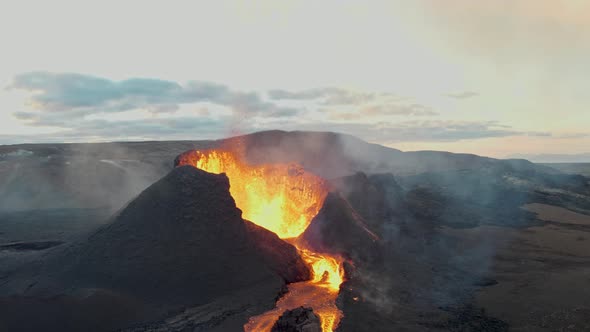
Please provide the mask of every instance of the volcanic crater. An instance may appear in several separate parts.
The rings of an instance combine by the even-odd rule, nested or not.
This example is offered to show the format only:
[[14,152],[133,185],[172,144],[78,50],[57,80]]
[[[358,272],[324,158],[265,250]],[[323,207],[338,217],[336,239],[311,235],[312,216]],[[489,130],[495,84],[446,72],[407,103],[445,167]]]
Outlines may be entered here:
[[278,300],[275,308],[262,314],[250,318],[244,326],[244,331],[270,331],[282,314],[300,307],[310,307],[319,317],[322,332],[332,332],[339,322],[343,313],[335,306],[340,287],[344,279],[343,256],[337,253],[331,253],[327,250],[317,250],[322,244],[321,238],[314,239],[315,246],[302,237],[320,211],[329,192],[329,185],[325,180],[307,171],[297,164],[261,164],[253,165],[245,162],[239,150],[221,149],[204,151],[189,151],[179,156],[175,162],[177,167],[190,165],[208,172],[226,174],[230,182],[230,191],[245,218],[262,227],[276,234],[282,239],[296,247],[300,256],[310,269],[312,278],[308,281],[290,284],[286,293]]

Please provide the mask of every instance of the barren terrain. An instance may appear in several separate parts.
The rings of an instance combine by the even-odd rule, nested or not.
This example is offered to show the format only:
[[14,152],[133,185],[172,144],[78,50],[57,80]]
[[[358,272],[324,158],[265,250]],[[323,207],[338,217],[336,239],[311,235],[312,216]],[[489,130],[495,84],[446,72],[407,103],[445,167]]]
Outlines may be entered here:
[[[285,291],[281,286],[293,272],[284,263],[291,247],[273,235],[239,226],[242,218],[228,217],[232,224],[211,222],[232,209],[228,191],[190,172],[175,178],[174,161],[179,154],[189,150],[245,145],[245,156],[251,164],[294,162],[329,182],[331,192],[303,239],[317,250],[346,257],[346,279],[336,303],[343,314],[338,331],[509,331],[580,331],[589,330],[590,230],[590,180],[580,172],[567,172],[522,160],[500,160],[470,155],[430,152],[403,152],[368,143],[343,134],[272,131],[219,141],[27,145],[0,147],[0,330],[38,330],[40,324],[48,331],[85,329],[99,331],[239,331],[249,318],[270,310]],[[208,291],[190,284],[190,280],[225,281],[224,270],[253,277]],[[243,249],[232,241],[256,235],[261,249],[245,240]],[[208,196],[194,190],[198,187],[224,199],[213,206]],[[199,226],[221,236],[213,241],[195,231]],[[231,246],[244,266],[223,255]],[[69,321],[62,314],[76,307],[75,318]],[[192,296],[182,297],[178,287],[192,290]],[[222,240],[228,231],[235,240]],[[264,264],[253,263],[263,254]],[[263,250],[283,248],[270,254]],[[168,269],[159,273],[158,266]]]

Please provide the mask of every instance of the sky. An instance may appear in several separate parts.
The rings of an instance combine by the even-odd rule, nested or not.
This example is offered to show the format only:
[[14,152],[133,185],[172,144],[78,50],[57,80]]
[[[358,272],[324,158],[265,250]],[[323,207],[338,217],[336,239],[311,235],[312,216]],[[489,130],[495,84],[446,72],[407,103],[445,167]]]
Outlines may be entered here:
[[351,134],[368,141],[404,150],[438,150],[472,153],[500,158],[544,154],[586,154],[590,152],[590,0],[515,0],[473,1],[469,0],[357,1],[256,1],[26,1],[13,1],[0,12],[0,144],[35,142],[83,142],[137,140],[211,139],[269,129],[334,131]]

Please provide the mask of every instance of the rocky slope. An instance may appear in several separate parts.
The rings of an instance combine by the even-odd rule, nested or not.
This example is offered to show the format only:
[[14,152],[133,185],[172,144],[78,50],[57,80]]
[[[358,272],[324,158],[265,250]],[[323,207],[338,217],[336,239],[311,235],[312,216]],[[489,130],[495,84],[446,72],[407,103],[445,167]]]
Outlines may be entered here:
[[[438,152],[402,152],[339,134],[270,131],[217,141],[122,143],[115,144],[0,147],[0,208],[97,207],[119,208],[147,186],[172,170],[174,156],[191,149],[222,148],[238,149],[252,163],[297,161],[309,170],[330,180],[331,193],[303,238],[321,250],[338,253],[352,260],[354,266],[346,264],[348,280],[342,287],[338,304],[344,313],[340,330],[406,331],[505,331],[511,327],[543,331],[585,327],[588,293],[583,286],[587,281],[590,223],[569,220],[575,211],[577,221],[590,215],[590,180],[582,175],[566,174],[522,160],[498,160],[479,156]],[[62,330],[76,330],[82,322],[98,331],[127,326],[130,331],[218,331],[239,330],[247,318],[272,307],[278,289],[285,281],[303,277],[305,273],[293,255],[293,249],[274,236],[241,219],[225,189],[212,190],[205,183],[226,189],[228,179],[179,168],[142,194],[97,233],[73,246],[66,243],[46,250],[42,265],[32,252],[0,251],[0,263],[4,263],[3,256],[27,266],[17,271],[0,266],[0,330],[16,330],[24,323],[31,331],[57,325]],[[73,241],[60,238],[61,227],[45,236],[14,237],[18,232],[0,227],[0,245],[40,241]],[[560,220],[546,220],[521,207],[538,202],[546,208],[559,209]],[[242,278],[252,268],[241,264],[257,266],[247,279]],[[40,209],[31,216],[49,215]],[[522,307],[534,307],[534,312],[522,311]],[[13,153],[18,148],[32,153]],[[230,204],[232,213],[222,214]],[[30,215],[19,212],[11,216]]]
[[[248,289],[256,289],[255,295],[243,302],[243,306],[255,312],[259,302],[271,305],[285,283],[305,280],[310,277],[308,269],[297,253],[295,248],[268,231],[243,220],[229,192],[228,177],[207,173],[186,165],[178,168],[143,192],[107,224],[84,241],[49,253],[39,262],[20,271],[1,287],[5,309],[12,302],[15,308],[27,305],[37,309],[27,315],[10,315],[13,310],[2,310],[0,320],[10,327],[26,325],[32,330],[39,328],[47,331],[69,329],[100,330],[119,328],[166,317],[172,311],[202,305]],[[47,317],[43,312],[46,307],[62,307],[61,311],[49,310],[53,317]],[[99,312],[105,302],[112,302],[108,311]],[[131,312],[128,306],[136,307]]]

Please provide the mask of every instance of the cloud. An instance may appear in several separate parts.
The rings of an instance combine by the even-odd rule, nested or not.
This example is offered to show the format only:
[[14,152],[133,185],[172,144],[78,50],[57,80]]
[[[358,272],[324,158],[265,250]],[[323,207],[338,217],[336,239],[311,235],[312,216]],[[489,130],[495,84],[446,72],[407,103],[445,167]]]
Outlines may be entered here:
[[71,137],[79,137],[82,135],[89,137],[113,137],[125,139],[127,137],[139,137],[155,139],[174,137],[178,138],[185,137],[190,137],[197,133],[205,137],[214,137],[220,133],[227,129],[227,124],[229,119],[205,119],[193,117],[179,117],[181,118],[159,119],[144,119],[140,121],[118,121],[114,122],[105,120],[96,120],[86,121],[82,123],[67,135]]
[[249,127],[248,122],[263,118],[290,118],[298,114],[301,110],[297,108],[283,106],[264,99],[256,92],[235,91],[224,85],[211,82],[191,81],[184,84],[165,80],[145,78],[134,78],[118,81],[87,75],[68,73],[30,72],[15,76],[9,88],[28,91],[27,103],[30,110],[14,112],[13,117],[29,126],[55,128],[56,132],[51,135],[34,137],[34,141],[53,141],[57,138],[67,141],[80,141],[146,139],[187,139],[195,136],[212,138],[222,136],[236,126],[244,130]]
[[[318,99],[323,97],[327,94],[332,93],[333,88],[319,88],[317,89],[309,89],[301,91],[296,92],[278,89],[274,89],[267,92],[269,97],[276,100],[307,100]],[[334,90],[339,90],[338,88]]]
[[307,130],[317,130],[321,131],[330,128],[329,130],[351,134],[373,142],[387,143],[404,142],[449,142],[498,137],[521,136],[551,136],[551,133],[541,132],[531,132],[514,130],[509,127],[499,124],[493,121],[445,121],[441,120],[431,121],[422,121],[383,122],[375,123],[326,123],[308,124],[292,129]]
[[[245,133],[270,129],[327,131],[340,132],[356,136],[368,141],[384,144],[394,144],[398,142],[452,142],[499,137],[522,136],[553,136],[549,132],[539,132],[519,131],[493,121],[482,122],[472,121],[450,121],[436,120],[364,123],[352,122],[347,123],[333,121],[317,122],[313,121],[297,122],[284,118],[274,118],[266,122],[246,121],[239,124],[239,133]],[[151,118],[132,121],[82,120],[68,124],[68,128],[52,134],[29,136],[0,136],[3,143],[32,142],[69,142],[147,140],[202,139],[218,138],[223,137],[233,130],[232,116],[216,119],[197,117],[181,117],[164,119],[158,118]]]
[[424,116],[435,116],[440,114],[431,108],[421,104],[413,103],[411,104],[394,104],[371,106],[363,109],[361,112],[364,115],[401,115]]
[[[513,2],[507,0],[487,2],[483,1],[455,0],[449,0],[445,4],[433,2],[434,9],[439,10],[446,9],[441,13],[450,14],[460,12],[465,15],[469,14],[478,16],[486,14],[491,15],[503,14],[511,18],[514,17],[526,22],[533,20],[534,24],[538,22],[578,26],[586,26],[590,25],[590,4],[585,1],[570,1],[558,2],[550,0],[525,1]],[[505,11],[509,5],[510,12]]]
[[590,163],[590,153],[582,153],[578,154],[514,154],[507,156],[507,158],[514,159],[526,159],[533,162],[538,163]]
[[590,137],[590,133],[576,132],[578,133],[568,133],[557,136],[557,138],[567,139],[571,139],[584,138]]
[[[235,129],[243,133],[271,129],[335,131],[351,134],[373,142],[387,143],[402,142],[431,142],[472,140],[494,137],[519,136],[551,136],[550,133],[520,131],[493,121],[455,121],[429,118],[440,115],[437,111],[416,101],[389,93],[354,91],[338,88],[322,88],[297,91],[269,90],[265,99],[255,92],[236,91],[224,85],[211,82],[191,81],[184,84],[159,79],[135,78],[119,81],[79,74],[39,72],[16,75],[10,88],[28,91],[30,110],[13,113],[14,117],[25,124],[35,127],[49,127],[54,133],[22,139],[28,141],[67,141],[71,142],[109,140],[181,139],[221,137]],[[473,96],[474,92],[452,94],[452,98],[466,98]],[[3,135],[2,141],[15,141]]]
[[391,93],[377,92],[355,91],[339,88],[331,87],[323,88],[309,89],[297,91],[279,90],[277,89],[268,91],[268,97],[276,101],[283,100],[304,102],[315,105],[320,112],[327,114],[329,120],[344,120],[346,121],[373,118],[380,118],[392,116],[436,116],[440,114],[430,107],[413,101],[409,98],[403,98]]
[[332,87],[328,87],[326,88],[320,88],[297,91],[290,91],[277,89],[268,91],[268,96],[274,100],[320,100],[321,104],[326,105],[357,105],[367,103],[376,99],[377,97],[376,93],[352,91],[344,89]]
[[355,120],[373,118],[381,118],[391,116],[436,116],[440,114],[429,107],[419,104],[414,103],[410,104],[394,104],[372,105],[361,108],[358,112],[343,112],[331,109],[324,109],[323,111],[329,114],[329,119],[334,120]]
[[471,91],[461,91],[463,92],[449,93],[445,95],[448,97],[458,99],[466,99],[474,97],[479,95],[479,93]]
[[[156,113],[167,113],[174,112],[183,104],[206,102],[231,108],[235,112],[242,115],[265,114],[271,116],[292,116],[298,113],[294,108],[281,107],[271,102],[265,101],[256,92],[245,92],[233,91],[226,86],[210,82],[191,81],[183,85],[176,82],[157,79],[143,78],[134,78],[121,81],[114,81],[94,76],[70,73],[30,72],[18,75],[14,79],[10,88],[25,90],[31,93],[28,102],[35,110],[58,113],[67,113],[71,116],[82,116],[99,112],[120,112],[136,109],[144,109]],[[19,114],[21,119],[25,114]]]
[[496,137],[521,136],[550,136],[550,133],[542,132],[519,131],[493,121],[409,121],[397,125],[389,126],[384,126],[385,130],[396,132],[393,139],[411,141],[455,141],[473,139],[478,139]]
[[[199,117],[177,117],[168,119],[154,118],[149,118],[131,121],[111,121],[100,119],[84,120],[68,123],[66,127],[61,130],[46,134],[26,135],[0,135],[0,141],[4,144],[10,144],[26,142],[77,142],[110,141],[149,140],[186,140],[195,139],[196,134],[198,139],[209,139],[218,138],[230,132],[232,118],[206,119]],[[241,129],[245,132],[249,127],[241,125]]]

